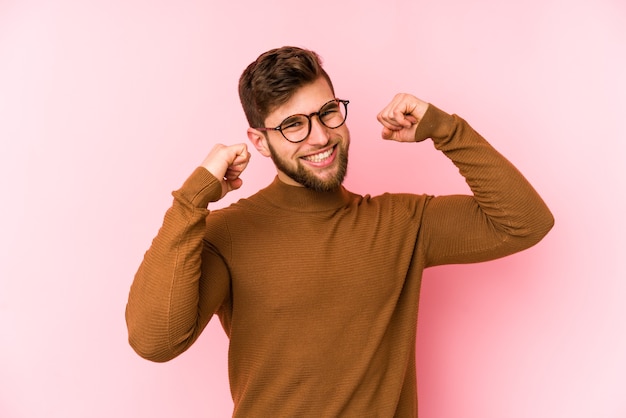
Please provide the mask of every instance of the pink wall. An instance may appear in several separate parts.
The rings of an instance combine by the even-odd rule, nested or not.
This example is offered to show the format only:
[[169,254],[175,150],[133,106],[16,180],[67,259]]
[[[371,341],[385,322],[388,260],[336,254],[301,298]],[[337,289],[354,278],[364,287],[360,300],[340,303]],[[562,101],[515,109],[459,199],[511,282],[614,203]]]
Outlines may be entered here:
[[[226,340],[216,320],[191,350],[168,364],[152,364],[137,357],[126,343],[124,308],[131,279],[170,202],[170,191],[178,187],[216,142],[244,142],[246,125],[236,96],[236,82],[243,67],[265,49],[289,43],[320,51],[342,98],[349,98],[353,151],[347,186],[358,192],[411,191],[438,194],[466,191],[454,168],[426,143],[408,153],[404,145],[379,141],[375,114],[398,91],[408,91],[466,118],[527,175],[550,205],[558,221],[552,233],[535,248],[499,261],[479,265],[441,267],[427,272],[421,306],[418,356],[421,418],[626,417],[626,326],[624,249],[626,106],[626,7],[622,0],[438,1],[323,0],[295,7],[293,1],[242,2],[109,0],[2,0],[0,4],[0,180],[2,203],[0,250],[0,416],[8,418],[227,417],[231,409],[226,372]],[[242,190],[231,199],[251,194],[273,178],[272,166],[255,153]]]

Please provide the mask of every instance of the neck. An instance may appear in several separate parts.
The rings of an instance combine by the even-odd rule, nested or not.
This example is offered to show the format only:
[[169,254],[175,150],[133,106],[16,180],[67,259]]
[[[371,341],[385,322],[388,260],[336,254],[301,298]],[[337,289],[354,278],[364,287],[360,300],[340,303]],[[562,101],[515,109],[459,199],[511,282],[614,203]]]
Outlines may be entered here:
[[302,212],[312,212],[335,209],[342,207],[350,200],[350,194],[342,185],[330,191],[318,191],[298,185],[290,184],[283,182],[278,175],[271,185],[266,189],[273,204],[287,210]]

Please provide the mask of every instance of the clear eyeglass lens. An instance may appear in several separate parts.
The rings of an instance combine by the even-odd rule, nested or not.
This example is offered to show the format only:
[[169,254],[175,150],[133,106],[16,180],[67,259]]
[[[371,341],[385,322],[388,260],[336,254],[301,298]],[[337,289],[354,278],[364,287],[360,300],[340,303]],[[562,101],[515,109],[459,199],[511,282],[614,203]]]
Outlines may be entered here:
[[302,133],[305,135],[307,134],[309,121],[305,115],[294,115],[283,122],[280,126],[281,131],[286,135],[296,137]]
[[345,106],[343,103],[336,101],[332,101],[326,105],[320,110],[319,114],[320,120],[323,124],[329,128],[336,128],[344,122],[345,118]]
[[[284,136],[290,141],[295,142],[299,142],[305,139],[309,132],[309,125],[311,122],[310,118],[305,115],[294,115],[286,120],[280,125],[280,129]],[[333,100],[322,107],[319,112],[319,119],[322,124],[331,129],[339,127],[344,123],[346,116],[346,105],[342,102]]]

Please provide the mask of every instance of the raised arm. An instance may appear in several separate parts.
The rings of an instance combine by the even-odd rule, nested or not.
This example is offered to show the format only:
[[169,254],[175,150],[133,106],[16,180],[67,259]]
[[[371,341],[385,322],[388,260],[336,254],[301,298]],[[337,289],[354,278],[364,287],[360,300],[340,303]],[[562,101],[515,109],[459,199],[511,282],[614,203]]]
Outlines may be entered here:
[[456,166],[472,190],[473,196],[441,196],[430,199],[423,213],[421,236],[427,265],[479,262],[505,256],[530,247],[542,239],[553,226],[554,220],[550,211],[534,189],[518,170],[462,119],[455,115],[450,115],[408,94],[399,94],[377,117],[383,125],[382,138],[404,142],[419,142],[431,137],[436,148],[444,153]]
[[[198,167],[179,190],[173,192],[174,202],[165,215],[163,224],[139,267],[130,290],[126,311],[126,318],[130,344],[139,355],[147,359],[160,362],[170,360],[184,351],[194,342],[228,294],[229,290],[228,272],[218,254],[203,253],[206,218],[209,213],[207,207],[210,202],[218,200],[230,191],[239,188],[242,182],[239,176],[247,166],[250,156],[245,144],[229,146],[216,145],[203,162],[202,167]],[[210,265],[202,266],[202,260]]]

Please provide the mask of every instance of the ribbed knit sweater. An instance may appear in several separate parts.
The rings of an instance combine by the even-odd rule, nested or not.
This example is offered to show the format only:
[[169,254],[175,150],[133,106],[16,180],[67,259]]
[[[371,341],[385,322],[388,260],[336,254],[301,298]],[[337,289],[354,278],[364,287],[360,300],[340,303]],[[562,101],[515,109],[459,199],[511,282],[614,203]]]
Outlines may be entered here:
[[131,288],[126,314],[130,343],[139,355],[154,361],[166,361],[184,352],[196,339],[214,314],[218,315],[229,338],[229,374],[235,417],[417,417],[417,397],[415,359],[418,304],[423,269],[434,265],[477,262],[505,256],[535,245],[551,228],[554,220],[546,205],[523,176],[460,117],[446,113],[431,105],[417,127],[416,142],[427,138],[455,164],[471,188],[473,195],[433,196],[410,194],[385,194],[375,197],[355,195],[342,187],[332,192],[318,192],[281,183],[277,178],[268,187],[228,207],[210,212],[206,207],[221,196],[221,186],[205,168],[197,168],[181,188],[173,193],[174,201],[140,267]]

